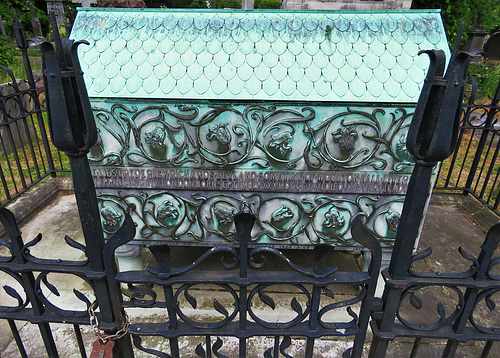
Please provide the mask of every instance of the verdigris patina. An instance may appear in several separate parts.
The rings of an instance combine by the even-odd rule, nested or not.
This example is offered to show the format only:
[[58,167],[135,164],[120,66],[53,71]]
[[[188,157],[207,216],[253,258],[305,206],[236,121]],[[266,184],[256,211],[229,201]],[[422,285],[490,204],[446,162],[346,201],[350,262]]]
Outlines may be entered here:
[[406,135],[429,61],[426,56],[416,56],[420,50],[443,49],[449,53],[439,11],[364,12],[220,11],[80,9],[71,37],[90,41],[90,46],[80,46],[80,57],[100,136],[98,144],[91,151],[94,179],[99,195],[103,227],[108,234],[115,232],[123,220],[125,212],[130,212],[138,227],[136,243],[162,241],[182,245],[211,245],[218,242],[233,242],[235,233],[233,216],[242,209],[254,213],[257,219],[252,234],[253,242],[301,248],[320,243],[333,243],[345,248],[357,248],[349,230],[352,219],[359,213],[366,217],[365,224],[388,249],[393,241],[413,164],[406,148]]

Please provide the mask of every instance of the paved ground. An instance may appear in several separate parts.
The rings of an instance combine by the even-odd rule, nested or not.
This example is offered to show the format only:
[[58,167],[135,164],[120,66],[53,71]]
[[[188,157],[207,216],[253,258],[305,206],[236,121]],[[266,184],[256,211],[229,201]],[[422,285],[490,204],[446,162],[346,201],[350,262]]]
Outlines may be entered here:
[[[490,226],[499,220],[494,216],[490,216],[488,211],[461,196],[435,195],[429,209],[420,244],[422,250],[432,245],[434,253],[421,264],[422,269],[444,272],[466,270],[469,264],[458,253],[459,246],[476,257],[485,235],[484,231],[469,218],[473,218],[483,226]],[[33,255],[46,258],[63,258],[76,260],[81,257],[80,252],[64,244],[64,235],[68,235],[76,241],[83,242],[75,201],[73,195],[59,195],[40,212],[23,224],[21,228],[25,242],[34,238],[41,231],[44,239],[31,250]],[[84,309],[72,292],[74,287],[85,294],[92,295],[89,287],[80,279],[75,276],[52,275],[49,281],[57,287],[60,297],[46,292],[51,302],[62,307],[76,307]],[[453,292],[440,289],[430,290],[422,296],[425,306],[417,312],[409,304],[406,312],[406,318],[416,321],[427,319],[436,312],[435,306],[439,299],[446,307],[452,307],[454,300]],[[61,351],[61,357],[79,357],[75,350],[76,342],[72,328],[65,325],[53,325],[58,347]],[[27,340],[26,346],[29,357],[43,357],[44,353],[36,326],[16,322],[22,336]],[[322,340],[317,343],[316,357],[339,357],[350,343],[343,341]],[[7,323],[0,322],[0,355],[4,357],[18,357]],[[445,342],[431,341],[424,340],[417,357],[441,357]],[[360,255],[338,253],[339,266],[350,269],[359,269],[363,263]],[[132,322],[148,321],[161,319],[163,312],[150,310],[147,314],[137,308],[129,311]],[[389,357],[408,357],[411,350],[410,340],[403,339],[390,346]],[[461,345],[455,357],[479,357],[482,348],[480,344],[471,343]],[[482,310],[477,318],[479,322],[500,325],[500,318],[495,316],[495,311]],[[272,340],[259,339],[254,341],[249,345],[262,352],[262,347],[272,347]],[[84,339],[89,351],[94,337],[88,327],[82,327]],[[290,302],[291,293],[285,289],[281,292],[276,292],[276,301]],[[0,286],[9,285],[16,287],[14,280],[4,273],[0,278]],[[231,349],[237,342],[225,344],[226,349],[225,354],[231,357],[237,357],[236,351]],[[192,251],[179,252],[178,261],[191,260]],[[5,303],[10,302],[14,299],[0,289],[0,302]],[[186,339],[181,341],[181,347],[194,347],[199,343]],[[346,297],[355,293],[347,288],[335,294]],[[199,298],[200,307],[205,306],[202,301],[205,295],[202,291]],[[162,343],[152,341],[149,346],[162,347]],[[293,356],[300,355],[300,348],[290,351]],[[489,357],[498,357],[494,347]],[[206,312],[202,311],[196,314],[203,316]],[[286,319],[285,315],[275,319]],[[430,303],[426,305],[426,297]],[[192,353],[185,356],[192,357]],[[146,254],[148,260],[152,259]]]

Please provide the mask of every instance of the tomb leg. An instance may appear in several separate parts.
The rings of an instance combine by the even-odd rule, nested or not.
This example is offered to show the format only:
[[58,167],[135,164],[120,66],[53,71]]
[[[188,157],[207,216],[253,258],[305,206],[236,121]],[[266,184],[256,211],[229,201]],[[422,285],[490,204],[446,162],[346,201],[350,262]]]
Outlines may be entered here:
[[[385,268],[388,268],[391,259],[392,253],[391,251],[382,251],[381,267],[381,271],[378,275],[377,285],[375,293],[375,297],[382,297],[383,292],[385,283],[381,273]],[[363,271],[368,271],[368,268],[371,262],[372,256],[370,251],[363,251],[364,260],[365,260]]]
[[141,254],[141,245],[126,244],[117,248],[115,252],[115,256],[117,260],[118,264],[118,268],[120,272],[129,271],[135,271],[144,269],[144,265]]

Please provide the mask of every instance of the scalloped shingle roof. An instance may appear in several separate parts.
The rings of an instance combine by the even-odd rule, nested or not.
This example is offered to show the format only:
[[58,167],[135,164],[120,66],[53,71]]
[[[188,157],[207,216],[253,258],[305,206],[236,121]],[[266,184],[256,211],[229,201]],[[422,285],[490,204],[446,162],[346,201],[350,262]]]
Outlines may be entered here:
[[429,62],[427,55],[417,56],[418,51],[426,49],[442,49],[450,54],[439,11],[350,12],[238,11],[183,10],[79,9],[70,38],[90,41],[90,46],[81,45],[78,53],[90,97],[212,99],[237,100],[282,100],[411,103],[417,101]]

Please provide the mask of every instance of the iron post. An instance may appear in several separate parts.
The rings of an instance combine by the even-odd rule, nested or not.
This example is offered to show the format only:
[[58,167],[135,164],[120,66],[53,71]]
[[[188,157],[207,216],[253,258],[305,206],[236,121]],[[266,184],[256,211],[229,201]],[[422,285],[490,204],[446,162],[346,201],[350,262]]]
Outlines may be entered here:
[[[54,26],[55,48],[48,42],[41,43],[44,79],[46,84],[46,94],[48,105],[49,124],[52,140],[55,146],[67,154],[71,164],[75,194],[83,230],[90,267],[94,271],[103,273],[106,269],[102,254],[105,244],[96,194],[87,155],[90,149],[97,141],[97,131],[77,55],[77,47],[84,42],[77,42],[67,39],[61,40],[57,30],[57,26]],[[105,279],[95,281],[95,294],[100,310],[102,323],[113,325],[117,328],[106,333],[111,334],[118,330],[124,319],[122,310],[115,311],[112,302],[120,299]],[[116,341],[115,352],[119,357],[133,357],[132,347],[129,334]],[[54,15],[50,18],[55,22]]]
[[[444,52],[440,50],[432,50],[419,53],[427,53],[430,58],[430,65],[408,134],[407,147],[415,159],[416,163],[409,185],[400,222],[398,226],[392,257],[387,273],[392,279],[399,280],[405,279],[408,275],[413,249],[423,222],[427,202],[432,186],[431,180],[433,169],[438,162],[443,160],[452,154],[456,145],[461,114],[461,107],[468,66],[474,55],[467,53],[455,51],[451,58],[445,75],[443,76],[446,60]],[[376,312],[374,319],[377,330],[381,332],[391,332],[400,303],[404,287],[396,287],[386,286],[383,296],[384,305],[381,312]],[[369,356],[373,358],[385,356],[389,341],[380,338],[375,335],[372,344]]]

